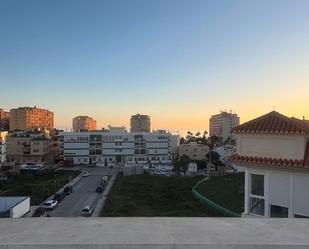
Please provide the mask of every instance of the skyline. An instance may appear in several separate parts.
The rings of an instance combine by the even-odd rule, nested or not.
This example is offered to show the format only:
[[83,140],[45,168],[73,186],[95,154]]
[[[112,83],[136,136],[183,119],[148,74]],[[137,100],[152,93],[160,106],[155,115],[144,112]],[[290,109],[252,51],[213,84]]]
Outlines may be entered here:
[[288,116],[309,118],[309,78],[308,74],[309,62],[309,36],[307,27],[309,26],[309,1],[261,1],[257,2],[237,1],[223,1],[219,3],[198,0],[192,1],[120,1],[0,1],[0,87],[6,91],[1,97],[0,108],[7,110],[20,106],[39,106],[55,112],[55,126],[61,128],[71,128],[73,116],[87,115],[97,119],[99,127],[123,125],[129,128],[129,119],[132,114],[141,113],[150,115],[153,129],[162,128],[173,130],[208,130],[210,116],[224,109],[233,109],[240,117],[242,123],[256,117],[272,111],[274,105],[276,110]]

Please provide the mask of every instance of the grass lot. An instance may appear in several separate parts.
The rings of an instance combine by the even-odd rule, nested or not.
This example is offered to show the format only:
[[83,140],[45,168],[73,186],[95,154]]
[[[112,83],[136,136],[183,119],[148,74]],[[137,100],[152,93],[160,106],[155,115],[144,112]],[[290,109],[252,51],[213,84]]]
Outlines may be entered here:
[[102,211],[102,216],[139,216],[143,217],[156,216],[161,216],[182,217],[186,216],[190,217],[213,216],[213,214],[203,205],[193,197],[191,190],[195,183],[203,177],[184,177],[174,176],[170,177],[146,175],[132,176],[123,176],[119,174],[115,181],[112,189],[107,198],[105,207]]
[[14,177],[11,182],[5,183],[1,183],[0,188],[0,196],[30,196],[31,205],[38,205],[48,197],[54,193],[75,177],[80,174],[80,171],[60,171],[56,172],[48,171],[41,172],[23,172],[19,175]]
[[213,176],[208,180],[202,183],[198,186],[196,190],[203,195],[209,199],[226,208],[239,214],[243,213],[244,207],[244,176],[243,172],[238,174],[232,174],[221,176]]

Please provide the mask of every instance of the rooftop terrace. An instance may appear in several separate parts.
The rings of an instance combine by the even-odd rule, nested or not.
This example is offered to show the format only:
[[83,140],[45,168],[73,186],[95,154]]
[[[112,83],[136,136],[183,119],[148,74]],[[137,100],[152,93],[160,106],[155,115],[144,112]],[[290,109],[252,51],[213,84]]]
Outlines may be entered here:
[[0,249],[38,248],[42,249],[51,248],[71,249],[75,248],[126,249],[124,248],[145,249],[177,248],[186,249],[202,249],[251,248],[309,248],[309,219],[256,219],[234,218],[72,218],[68,219],[58,218],[23,218],[14,220],[2,219],[0,223]]

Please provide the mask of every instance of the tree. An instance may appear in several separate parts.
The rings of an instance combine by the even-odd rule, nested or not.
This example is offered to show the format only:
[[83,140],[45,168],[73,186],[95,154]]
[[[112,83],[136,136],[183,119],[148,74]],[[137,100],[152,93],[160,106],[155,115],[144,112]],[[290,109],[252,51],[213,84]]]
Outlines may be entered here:
[[175,168],[176,172],[183,172],[185,173],[187,171],[189,163],[191,162],[190,158],[187,156],[185,155],[181,157],[180,158],[175,164]]
[[220,155],[216,152],[214,151],[212,151],[208,153],[206,155],[207,160],[210,161],[210,154],[211,152],[211,162],[212,162],[216,161],[220,159]]

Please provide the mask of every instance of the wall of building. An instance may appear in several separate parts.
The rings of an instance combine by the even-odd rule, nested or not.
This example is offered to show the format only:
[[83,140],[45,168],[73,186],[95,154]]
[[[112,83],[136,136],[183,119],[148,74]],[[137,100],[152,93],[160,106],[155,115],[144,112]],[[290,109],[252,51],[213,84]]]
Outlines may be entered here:
[[231,136],[232,136],[232,129],[240,124],[240,120],[237,114],[225,112],[221,112],[220,114],[212,115],[209,121],[209,135],[212,136],[216,136],[221,137],[223,141],[224,141]]
[[264,187],[265,209],[265,217],[270,217],[270,205],[274,205],[288,208],[288,216],[291,218],[295,217],[295,215],[300,215],[304,216],[309,217],[309,199],[307,193],[308,188],[309,189],[309,171],[273,169],[252,167],[247,165],[246,171],[245,172],[246,176],[245,187],[245,213],[249,213],[250,205],[250,174],[264,175]]
[[132,115],[130,121],[130,131],[133,132],[150,132],[150,116],[146,115],[135,114],[137,115]]
[[195,142],[191,142],[186,144],[181,144],[179,147],[179,157],[186,156],[187,156],[192,160],[206,160],[206,155],[209,151],[209,147],[207,145],[201,144]]
[[15,130],[29,130],[33,129],[42,128],[52,129],[54,126],[54,116],[53,112],[51,112],[45,109],[34,107],[21,107],[19,108],[10,110],[10,130],[14,131]]
[[27,214],[29,211],[30,213],[30,197],[28,197],[26,198],[10,209],[10,217],[13,218],[20,218]]
[[305,151],[306,141],[306,137],[302,135],[274,135],[266,134],[268,135],[256,134],[236,134],[237,142],[237,154],[240,155],[258,157],[269,157],[274,158],[303,160]]
[[173,152],[177,152],[177,141],[179,141],[179,136],[173,137],[174,135],[167,133],[160,133],[156,132],[150,133],[145,132],[141,133],[131,133],[118,130],[114,130],[110,132],[65,132],[61,134],[63,142],[63,156],[65,160],[72,160],[76,163],[101,162],[130,162],[144,161],[145,162],[153,160],[162,161],[171,161],[174,155]]

